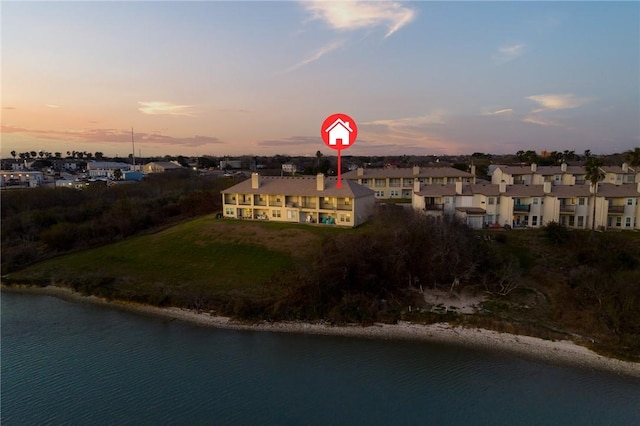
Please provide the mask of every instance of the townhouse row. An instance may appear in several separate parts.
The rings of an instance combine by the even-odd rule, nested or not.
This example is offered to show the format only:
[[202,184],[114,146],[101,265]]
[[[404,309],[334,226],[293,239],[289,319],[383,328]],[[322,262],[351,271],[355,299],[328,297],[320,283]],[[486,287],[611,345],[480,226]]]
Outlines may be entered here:
[[540,185],[507,185],[506,181],[499,184],[486,184],[422,185],[416,183],[413,194],[412,207],[430,216],[439,216],[452,213],[474,228],[498,226],[525,227],[541,227],[553,221],[571,228],[590,229],[593,225],[597,229],[640,229],[640,183],[635,184],[631,183],[623,184],[601,183],[594,187],[590,185],[554,185],[547,181]]
[[[414,179],[413,186],[409,191],[411,195],[411,207],[429,216],[436,217],[448,214],[455,215],[473,228],[510,226],[539,228],[553,221],[571,228],[588,229],[594,226],[598,229],[640,229],[640,184],[624,184],[600,183],[595,190],[591,185],[552,185],[551,181],[538,185],[507,185],[506,181],[499,184],[456,182],[452,184],[421,183],[419,179]],[[359,226],[368,219],[377,201],[373,190],[346,179],[339,188],[337,179],[320,175],[309,177],[264,177],[254,172],[251,178],[222,191],[223,216],[227,218],[261,220],[296,223],[318,223],[349,227]]]

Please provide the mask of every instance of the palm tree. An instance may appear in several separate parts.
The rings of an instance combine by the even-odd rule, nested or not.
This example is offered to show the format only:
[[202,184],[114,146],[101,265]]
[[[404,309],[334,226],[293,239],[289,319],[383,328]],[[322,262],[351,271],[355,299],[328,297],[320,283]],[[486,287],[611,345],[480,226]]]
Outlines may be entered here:
[[624,156],[629,166],[634,167],[640,167],[640,147],[636,147],[632,150],[628,150],[630,151],[625,152]]
[[16,154],[17,155],[15,150],[13,150],[12,149],[11,154],[15,161],[16,158]]
[[321,152],[321,151],[318,150],[316,153],[317,161],[317,166],[319,169],[320,165],[320,160],[323,155]]
[[589,157],[587,161],[584,166],[586,172],[585,179],[591,183],[593,199],[592,230],[595,230],[595,216],[596,208],[595,204],[598,187],[598,183],[605,178],[605,174],[601,167],[603,166],[603,162],[601,159],[593,157]]

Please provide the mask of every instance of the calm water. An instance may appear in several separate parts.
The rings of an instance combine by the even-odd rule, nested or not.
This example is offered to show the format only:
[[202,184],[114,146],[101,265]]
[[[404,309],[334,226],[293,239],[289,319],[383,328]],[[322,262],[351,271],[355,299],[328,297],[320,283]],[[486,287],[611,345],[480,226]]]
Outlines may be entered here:
[[365,424],[370,425],[443,424],[640,425],[640,380],[584,370],[547,365],[505,355],[421,342],[395,342],[348,338],[215,330],[42,296],[2,293],[1,386],[1,424],[278,424]]

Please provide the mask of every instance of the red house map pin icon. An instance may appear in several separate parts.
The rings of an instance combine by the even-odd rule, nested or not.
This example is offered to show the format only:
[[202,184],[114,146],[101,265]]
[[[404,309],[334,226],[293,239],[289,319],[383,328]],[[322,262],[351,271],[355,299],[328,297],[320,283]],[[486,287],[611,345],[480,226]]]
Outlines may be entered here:
[[324,143],[330,148],[338,151],[338,176],[337,187],[341,189],[341,150],[346,149],[352,146],[356,139],[358,131],[356,123],[350,116],[340,113],[330,115],[323,121],[321,128],[321,136]]

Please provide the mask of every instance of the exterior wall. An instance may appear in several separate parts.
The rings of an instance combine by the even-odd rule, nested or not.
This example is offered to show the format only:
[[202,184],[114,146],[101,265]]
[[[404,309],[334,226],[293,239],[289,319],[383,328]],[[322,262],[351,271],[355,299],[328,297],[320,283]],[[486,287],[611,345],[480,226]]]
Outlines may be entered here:
[[292,223],[324,223],[347,227],[357,226],[365,222],[371,213],[376,198],[372,195],[355,199],[349,197],[295,196],[279,194],[237,194],[223,194],[223,216],[229,218],[265,220]]
[[44,180],[43,173],[38,171],[2,171],[0,178],[0,187],[5,188],[33,188],[41,186]]

